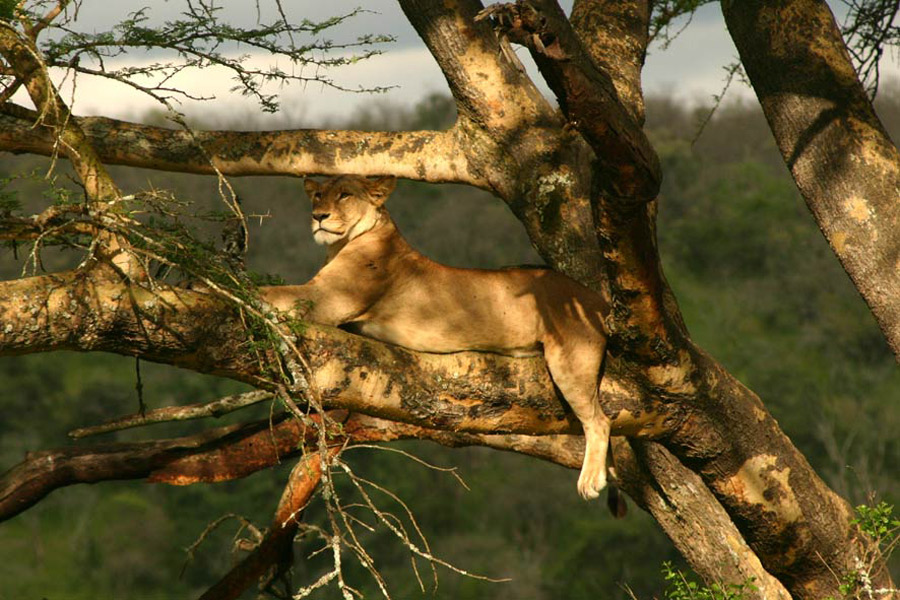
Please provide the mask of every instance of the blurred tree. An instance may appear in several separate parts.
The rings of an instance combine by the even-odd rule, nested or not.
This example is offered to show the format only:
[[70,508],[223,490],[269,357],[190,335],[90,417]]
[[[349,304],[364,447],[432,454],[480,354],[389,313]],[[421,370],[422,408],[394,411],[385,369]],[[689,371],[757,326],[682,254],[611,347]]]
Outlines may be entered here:
[[[19,88],[26,89],[38,111],[5,102],[0,111],[0,149],[67,157],[82,187],[83,197],[52,185],[50,202],[33,218],[19,216],[13,196],[1,197],[2,239],[26,243],[34,273],[41,269],[41,245],[60,244],[82,251],[73,268],[4,282],[0,355],[65,349],[109,351],[234,379],[265,391],[228,399],[277,398],[269,419],[143,443],[75,447],[31,455],[0,480],[0,516],[19,514],[58,486],[127,477],[182,484],[242,477],[307,447],[331,467],[311,475],[295,469],[275,514],[299,515],[320,478],[323,525],[303,524],[302,534],[324,541],[325,576],[309,571],[299,594],[332,581],[350,598],[342,552],[355,557],[380,585],[382,576],[354,533],[361,525],[339,499],[356,488],[369,518],[397,537],[416,560],[442,564],[407,521],[387,516],[368,496],[384,488],[354,475],[335,449],[377,440],[430,439],[449,445],[483,445],[538,456],[572,467],[581,463],[579,442],[540,361],[474,355],[440,361],[311,324],[279,323],[258,303],[253,286],[272,279],[235,270],[185,225],[176,199],[155,189],[126,195],[115,182],[106,163],[216,175],[229,213],[211,219],[246,219],[225,175],[389,174],[426,182],[454,182],[485,189],[507,201],[543,260],[603,294],[611,305],[610,342],[602,388],[605,411],[613,418],[615,462],[619,484],[656,519],[693,567],[708,581],[741,583],[753,577],[758,598],[837,596],[862,567],[877,587],[893,587],[871,540],[855,526],[847,503],[826,486],[755,395],[692,340],[661,268],[655,235],[661,172],[657,151],[645,133],[640,71],[650,35],[663,31],[672,14],[699,4],[628,2],[577,2],[569,19],[552,0],[533,0],[483,9],[478,2],[401,0],[401,5],[442,69],[453,93],[454,111],[440,102],[416,116],[423,128],[454,121],[448,129],[404,131],[379,107],[353,131],[228,132],[187,129],[171,130],[101,118],[73,118],[48,75],[52,65],[137,83],[147,70],[106,71],[104,60],[132,47],[169,49],[192,65],[225,64],[265,111],[277,108],[260,81],[298,78],[283,71],[257,71],[219,51],[223,39],[287,55],[295,64],[335,44],[302,45],[294,41],[334,23],[292,25],[277,1],[272,23],[239,30],[220,22],[214,4],[190,3],[181,20],[147,28],[145,10],[132,15],[112,31],[89,35],[72,30],[68,2],[20,2],[0,23],[6,102]],[[786,164],[830,243],[866,300],[895,353],[900,349],[900,284],[896,266],[898,157],[848,59],[839,31],[825,3],[797,0],[780,3],[723,3],[726,19]],[[679,227],[701,244],[716,243],[728,269],[685,246],[673,248],[673,261],[696,263],[700,276],[722,279],[798,268],[781,250],[792,231],[773,241],[756,226],[761,212],[783,220],[796,208],[773,203],[785,188],[756,164],[730,165],[711,185],[712,208],[728,232],[695,227],[708,213],[691,214]],[[286,520],[280,517],[207,597],[236,597],[259,577],[274,591],[292,546],[270,553]],[[526,46],[559,101],[559,111],[541,96],[509,48],[511,42]],[[368,378],[405,393],[397,409],[363,392]],[[123,505],[154,520],[151,507],[126,494],[106,511],[115,516]],[[172,419],[203,407],[145,413],[143,408],[130,420]],[[682,141],[670,139],[671,159],[690,170]],[[176,92],[162,84],[142,88],[166,104]],[[806,321],[819,319],[811,303],[796,299]],[[464,410],[467,431],[448,423],[446,416]],[[38,40],[60,18],[66,35]],[[161,63],[151,67],[168,75],[183,66]],[[332,471],[347,473],[346,487],[335,486]],[[457,360],[465,360],[468,377],[456,378]],[[164,278],[169,269],[180,270],[188,279]],[[775,312],[764,328],[783,328]],[[197,279],[214,293],[197,292]],[[837,442],[823,431],[823,446]]]

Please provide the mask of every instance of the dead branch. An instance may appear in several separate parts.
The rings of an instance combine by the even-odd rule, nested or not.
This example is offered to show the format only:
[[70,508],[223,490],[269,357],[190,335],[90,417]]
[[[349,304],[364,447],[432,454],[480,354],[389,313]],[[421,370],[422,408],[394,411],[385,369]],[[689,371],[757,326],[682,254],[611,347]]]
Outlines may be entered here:
[[[0,476],[0,521],[9,519],[32,506],[56,489],[74,484],[127,479],[145,479],[149,482],[182,485],[238,479],[272,466],[295,455],[303,444],[315,444],[318,435],[315,416],[310,417],[313,424],[306,426],[296,419],[281,414],[272,419],[216,428],[201,433],[168,440],[69,447],[27,454],[24,461]],[[484,435],[452,433],[355,414],[344,421],[345,412],[331,412],[332,420],[342,423],[343,435],[353,444],[366,444],[404,439],[424,439],[450,447],[479,445],[526,454],[571,468],[580,468],[583,454],[582,436],[546,436]]]
[[299,460],[292,470],[267,533],[255,549],[230,570],[224,577],[211,587],[201,596],[199,600],[229,600],[238,598],[250,586],[264,576],[269,581],[291,567],[293,560],[293,541],[298,529],[303,510],[310,500],[322,477],[322,465],[339,451],[339,446],[330,452],[327,457],[323,457],[317,452],[306,454]]

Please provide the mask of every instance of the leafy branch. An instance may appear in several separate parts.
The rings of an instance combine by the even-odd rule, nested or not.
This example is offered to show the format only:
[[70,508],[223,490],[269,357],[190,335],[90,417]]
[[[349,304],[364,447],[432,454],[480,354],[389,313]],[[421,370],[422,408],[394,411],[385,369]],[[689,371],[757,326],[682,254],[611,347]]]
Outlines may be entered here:
[[[358,9],[317,23],[304,18],[295,24],[285,17],[278,2],[280,18],[251,27],[237,27],[225,21],[215,0],[185,0],[186,7],[180,18],[157,25],[152,23],[149,8],[143,8],[133,13],[110,30],[92,33],[79,31],[66,21],[50,26],[64,33],[61,37],[44,42],[41,48],[48,66],[60,67],[80,73],[108,78],[131,86],[162,102],[183,99],[210,99],[205,96],[197,96],[170,84],[173,77],[190,68],[220,67],[230,71],[235,84],[231,91],[255,98],[265,112],[276,112],[279,107],[277,94],[266,91],[269,85],[316,82],[342,91],[361,92],[383,92],[387,87],[349,88],[338,83],[326,73],[327,69],[355,63],[381,53],[375,46],[393,41],[394,37],[386,35],[363,35],[354,41],[339,43],[318,37],[325,31],[369,11]],[[107,61],[132,53],[137,50],[178,57],[172,60],[161,60],[146,65],[114,67]],[[276,66],[256,67],[252,65],[253,53],[288,59],[289,69]]]

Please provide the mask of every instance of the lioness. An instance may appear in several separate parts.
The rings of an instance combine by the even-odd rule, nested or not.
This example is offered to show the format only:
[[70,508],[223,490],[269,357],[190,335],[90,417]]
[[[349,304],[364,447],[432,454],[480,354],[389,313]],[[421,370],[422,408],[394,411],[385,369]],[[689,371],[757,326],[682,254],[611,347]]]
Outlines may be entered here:
[[606,460],[610,423],[600,407],[598,381],[606,343],[604,317],[608,309],[602,298],[577,282],[549,269],[521,269],[485,270],[453,268],[436,263],[414,250],[402,237],[383,205],[397,182],[392,176],[373,180],[347,175],[322,181],[305,180],[305,189],[312,202],[312,234],[316,242],[327,247],[327,261],[314,278],[304,285],[266,288],[265,299],[278,309],[291,311],[299,299],[312,301],[306,319],[327,325],[348,325],[351,330],[388,343],[423,352],[444,353],[472,350],[515,356],[543,354],[552,377],[583,426],[586,442],[585,456],[577,487],[584,499],[596,498],[606,483]]

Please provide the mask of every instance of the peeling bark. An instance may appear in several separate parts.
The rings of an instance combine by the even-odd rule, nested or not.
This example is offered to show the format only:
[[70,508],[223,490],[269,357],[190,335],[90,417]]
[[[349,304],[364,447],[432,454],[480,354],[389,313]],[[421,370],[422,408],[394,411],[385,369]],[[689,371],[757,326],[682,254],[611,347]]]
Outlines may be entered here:
[[201,596],[199,600],[231,600],[239,598],[244,591],[274,567],[275,572],[265,579],[270,580],[291,567],[293,560],[293,541],[299,527],[302,510],[310,500],[322,477],[323,462],[330,459],[314,453],[303,456],[293,469],[278,505],[272,522],[264,538],[253,551],[230,570],[226,576],[210,588]]
[[[115,480],[144,479],[149,482],[176,485],[222,482],[242,478],[260,470],[272,467],[296,455],[304,446],[316,443],[318,431],[280,413],[274,419],[217,428],[176,439],[70,447],[26,454],[25,460],[0,476],[0,522],[11,518],[32,506],[57,489],[76,484]],[[330,417],[342,424],[342,434],[336,441],[348,440],[349,444],[387,442],[405,439],[423,439],[450,447],[481,446],[524,454],[574,469],[581,468],[584,447],[583,436],[569,435],[528,436],[504,434],[488,435],[442,431],[355,414],[345,419],[340,411],[331,411]],[[310,415],[311,422],[319,422],[317,415]]]

